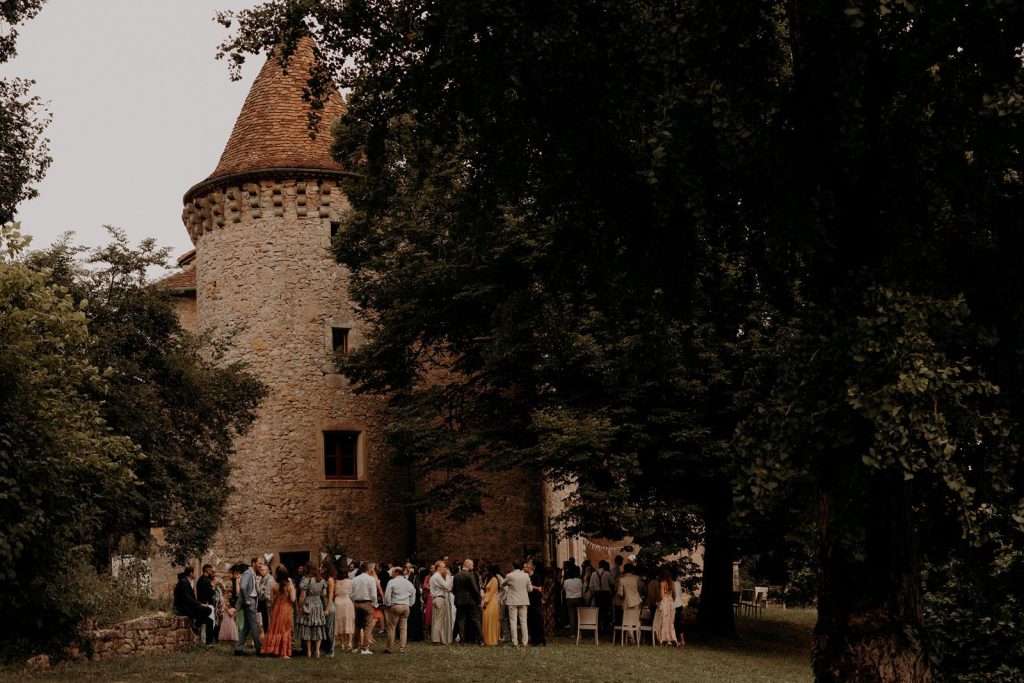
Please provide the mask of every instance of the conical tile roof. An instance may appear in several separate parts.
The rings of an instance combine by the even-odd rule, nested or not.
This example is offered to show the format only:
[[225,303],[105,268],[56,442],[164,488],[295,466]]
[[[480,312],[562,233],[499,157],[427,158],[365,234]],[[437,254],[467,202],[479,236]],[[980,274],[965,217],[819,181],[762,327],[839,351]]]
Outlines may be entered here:
[[342,167],[330,155],[331,138],[330,127],[332,119],[344,113],[344,102],[332,86],[314,138],[309,135],[309,105],[302,96],[316,59],[314,40],[307,36],[300,39],[284,70],[275,53],[269,57],[254,82],[217,166],[207,181],[234,174],[285,168],[341,171]]

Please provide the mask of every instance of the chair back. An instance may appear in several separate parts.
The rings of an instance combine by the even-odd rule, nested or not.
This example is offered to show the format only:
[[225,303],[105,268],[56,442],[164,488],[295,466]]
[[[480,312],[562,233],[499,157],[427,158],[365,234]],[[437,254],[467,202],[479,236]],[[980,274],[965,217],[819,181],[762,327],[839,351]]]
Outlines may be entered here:
[[640,624],[640,608],[623,609],[622,630],[635,630],[639,628]]
[[580,628],[597,628],[598,624],[598,607],[578,607],[578,623]]
[[767,602],[768,592],[769,591],[768,587],[755,587],[754,590],[753,604],[760,606],[765,606]]
[[741,591],[740,604],[752,604],[754,597],[754,589],[744,589]]

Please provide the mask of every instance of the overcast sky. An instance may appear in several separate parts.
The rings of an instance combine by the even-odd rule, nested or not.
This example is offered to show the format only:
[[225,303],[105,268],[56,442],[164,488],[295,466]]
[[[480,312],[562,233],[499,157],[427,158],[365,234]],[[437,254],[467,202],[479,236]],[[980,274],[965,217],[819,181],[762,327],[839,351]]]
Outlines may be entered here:
[[214,169],[263,57],[248,60],[240,82],[230,82],[225,61],[214,60],[216,45],[228,34],[211,19],[217,9],[239,9],[256,4],[256,0],[48,0],[39,15],[21,28],[17,57],[0,69],[5,76],[19,76],[36,80],[35,93],[47,101],[54,120],[48,130],[53,161],[36,199],[21,204],[18,213],[23,232],[33,237],[33,247],[43,247],[64,231],[75,230],[78,242],[92,246],[105,242],[104,223],[123,227],[134,242],[151,235],[174,249],[175,257],[192,247],[181,220],[182,196],[189,187],[207,177]]

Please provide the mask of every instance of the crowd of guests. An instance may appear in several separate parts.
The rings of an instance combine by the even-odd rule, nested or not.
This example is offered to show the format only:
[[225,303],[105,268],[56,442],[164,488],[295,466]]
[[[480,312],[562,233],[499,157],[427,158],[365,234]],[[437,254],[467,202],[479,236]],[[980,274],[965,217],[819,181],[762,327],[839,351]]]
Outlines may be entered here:
[[502,575],[500,566],[470,559],[452,565],[447,557],[425,567],[409,562],[391,567],[368,562],[307,564],[292,575],[283,564],[272,572],[260,556],[249,562],[232,565],[226,576],[218,576],[212,565],[204,565],[197,580],[193,566],[184,568],[173,593],[176,612],[189,616],[209,647],[218,640],[235,642],[234,654],[243,655],[250,640],[257,654],[288,658],[297,653],[310,657],[333,656],[339,651],[373,655],[374,634],[388,634],[383,654],[404,653],[408,641],[428,640],[438,646],[453,644],[491,646],[505,642],[517,647],[546,645],[548,637],[560,629],[574,635],[577,631],[577,607],[592,606],[598,609],[600,631],[610,635],[616,623],[621,623],[623,610],[637,609],[663,645],[682,645],[682,588],[671,568],[639,570],[619,556],[611,563],[602,559],[595,568],[588,560],[579,565],[572,557],[558,570],[532,558],[512,564],[512,571]]

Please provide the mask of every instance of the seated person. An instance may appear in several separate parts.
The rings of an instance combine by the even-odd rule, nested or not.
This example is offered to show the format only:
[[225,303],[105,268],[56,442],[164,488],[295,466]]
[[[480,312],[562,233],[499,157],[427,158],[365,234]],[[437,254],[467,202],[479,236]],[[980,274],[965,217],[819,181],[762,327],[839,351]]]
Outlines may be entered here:
[[207,604],[200,603],[196,597],[191,580],[195,572],[194,567],[188,566],[179,576],[179,580],[174,590],[174,600],[173,604],[175,612],[180,615],[189,617],[199,626],[206,625],[206,646],[212,646],[214,637],[213,607]]

